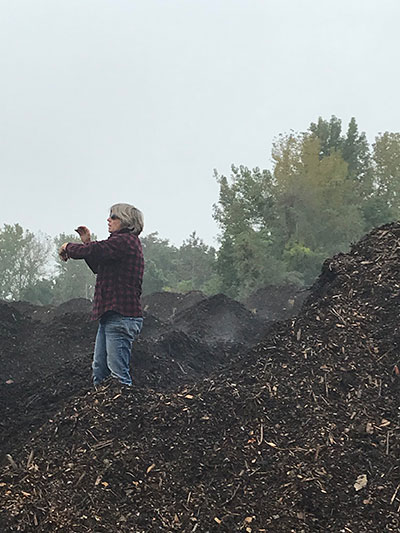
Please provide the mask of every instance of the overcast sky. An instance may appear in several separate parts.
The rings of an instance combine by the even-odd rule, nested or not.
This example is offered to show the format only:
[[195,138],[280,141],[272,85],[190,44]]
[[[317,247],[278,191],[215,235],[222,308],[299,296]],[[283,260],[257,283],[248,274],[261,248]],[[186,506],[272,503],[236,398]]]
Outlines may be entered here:
[[18,223],[34,232],[40,230],[52,236],[62,232],[71,233],[76,226],[84,223],[101,238],[107,238],[107,218],[110,205],[117,202],[133,203],[145,213],[145,234],[155,231],[178,246],[193,230],[209,244],[216,245],[218,229],[212,218],[212,204],[218,200],[218,187],[213,176],[213,168],[226,175],[232,163],[271,168],[270,154],[273,137],[290,130],[305,131],[311,121],[336,115],[346,126],[353,115],[371,143],[379,132],[400,130],[399,80],[400,2],[396,0],[0,0],[0,135],[1,223]]

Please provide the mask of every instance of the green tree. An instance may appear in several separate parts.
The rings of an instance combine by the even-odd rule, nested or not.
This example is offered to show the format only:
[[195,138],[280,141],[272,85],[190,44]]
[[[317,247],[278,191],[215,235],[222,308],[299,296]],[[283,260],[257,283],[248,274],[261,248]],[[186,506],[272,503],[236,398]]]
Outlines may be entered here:
[[178,282],[177,269],[176,265],[177,261],[178,249],[174,246],[170,244],[169,240],[160,238],[158,232],[154,232],[141,238],[145,263],[145,267],[143,283],[143,294],[149,294],[153,292],[159,291],[167,287],[176,287]]
[[179,278],[179,285],[187,290],[203,290],[203,288],[215,275],[216,252],[214,248],[205,244],[203,240],[196,235],[194,231],[183,243],[178,250],[177,259],[177,270]]
[[319,155],[321,159],[332,154],[333,152],[337,152],[342,150],[344,140],[341,134],[342,127],[341,120],[334,116],[332,116],[329,122],[321,118],[320,116],[317,123],[311,123],[309,130],[311,134],[319,139],[320,143],[320,150]]
[[285,265],[289,272],[286,278],[287,281],[295,285],[310,285],[319,274],[322,262],[326,258],[326,254],[322,251],[318,252],[298,242],[294,242],[290,243],[287,243],[283,256]]
[[398,219],[400,215],[400,133],[392,133],[386,132],[376,137],[373,147],[374,172],[376,192],[376,198],[380,200],[382,206],[385,205],[385,215],[389,216],[391,220]]
[[[62,261],[58,255],[58,250],[63,243],[68,242],[76,242],[81,243],[80,238],[72,234],[70,235],[62,233],[57,236],[54,240],[56,251],[55,250],[56,268],[57,272],[54,281],[53,294],[52,303],[57,304],[67,301],[74,298],[83,298],[92,299],[94,294],[94,290],[96,278],[84,260],[75,260],[71,259],[66,262]],[[92,240],[96,240],[96,235],[91,235]]]
[[240,275],[237,266],[237,262],[234,258],[235,254],[235,240],[234,236],[231,236],[228,231],[223,231],[222,236],[220,239],[220,246],[217,257],[216,270],[220,280],[220,288],[223,293],[233,298],[237,296],[240,289],[241,283]]
[[147,294],[158,291],[165,290],[184,292],[191,290],[202,290],[208,293],[216,292],[219,282],[215,269],[216,255],[215,249],[206,245],[194,232],[183,243],[179,248],[171,244],[169,240],[160,238],[157,232],[145,236],[141,239],[143,248],[145,263],[145,268],[143,286],[143,293]]
[[247,246],[254,251],[253,243],[259,231],[265,235],[272,234],[276,223],[275,188],[273,176],[268,170],[262,170],[258,168],[251,170],[244,166],[232,166],[230,178],[214,173],[220,186],[219,201],[214,206],[214,216],[222,231],[220,238],[220,247],[217,254],[216,271],[219,277],[219,286],[223,292],[233,297],[248,289],[253,283],[243,267],[241,259],[245,257],[243,251]]
[[320,160],[335,153],[339,153],[348,166],[347,175],[356,185],[357,194],[362,196],[363,199],[372,194],[372,165],[370,148],[364,132],[359,133],[357,122],[353,116],[349,123],[346,135],[341,134],[342,128],[341,120],[334,116],[328,122],[320,117],[317,123],[311,123],[308,133],[310,133],[320,141]]
[[348,166],[340,152],[332,150],[330,154],[321,158],[320,140],[313,135],[302,135],[295,137],[281,138],[279,145],[274,145],[273,158],[275,164],[274,175],[276,180],[277,202],[280,212],[278,219],[280,223],[279,232],[285,235],[284,247],[287,248],[288,243],[298,243],[318,253],[323,252],[328,255],[346,248],[349,242],[359,237],[363,232],[363,218],[353,182],[348,179]]
[[221,229],[220,239],[221,246],[218,252],[217,269],[222,281],[223,289],[232,296],[241,295],[268,283],[278,283],[288,280],[298,283],[311,283],[325,258],[337,252],[346,250],[351,242],[359,238],[365,232],[367,215],[371,218],[368,208],[368,202],[372,202],[375,193],[369,147],[364,133],[359,133],[355,119],[351,119],[346,136],[341,134],[341,120],[333,116],[328,122],[320,118],[317,123],[312,123],[307,132],[281,135],[274,142],[272,151],[273,171],[256,169],[252,171],[242,166],[232,168],[230,179],[216,175],[220,187],[219,202],[214,208],[214,216]]
[[19,224],[10,225],[6,223],[0,231],[0,299],[16,300],[20,299],[25,291],[34,286],[48,274],[49,268],[48,259],[50,247],[49,239],[45,236],[37,236],[28,230],[24,230]]
[[213,206],[213,215],[223,231],[227,231],[229,234],[236,235],[246,230],[249,226],[254,229],[264,228],[273,223],[274,215],[274,182],[273,177],[269,171],[258,168],[251,170],[244,166],[237,167],[232,164],[230,179],[214,172],[215,177],[220,186],[219,198],[218,203]]
[[157,265],[155,261],[151,259],[146,259],[145,263],[145,267],[143,283],[143,294],[150,294],[156,292],[162,291],[164,287],[166,287],[169,285],[168,280],[161,269]]
[[359,184],[358,193],[362,193],[363,197],[368,196],[372,191],[372,164],[370,148],[364,132],[359,133],[357,123],[354,117],[350,121],[346,136],[343,140],[341,153],[348,166],[348,175],[351,179]]
[[283,261],[280,253],[277,254],[272,240],[269,236],[265,234],[265,230],[256,230],[250,228],[236,236],[233,259],[239,282],[235,296],[242,298],[246,297],[257,289],[269,285],[278,285],[285,282],[291,277]]
[[36,305],[49,305],[53,303],[54,297],[54,280],[51,276],[50,278],[45,278],[38,281],[33,285],[29,286],[22,290],[20,296],[21,300],[27,301],[32,303]]

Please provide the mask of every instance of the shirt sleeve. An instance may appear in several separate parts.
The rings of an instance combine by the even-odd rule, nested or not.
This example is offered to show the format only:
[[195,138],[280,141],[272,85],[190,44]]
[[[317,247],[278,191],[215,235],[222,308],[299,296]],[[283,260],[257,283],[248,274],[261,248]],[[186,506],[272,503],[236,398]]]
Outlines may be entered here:
[[76,243],[68,243],[66,250],[69,257],[73,259],[85,259],[91,269],[96,273],[98,264],[107,260],[119,260],[127,254],[127,248],[125,240],[119,236],[115,236],[103,241],[92,241],[84,244]]
[[98,273],[98,263],[88,258],[86,258],[85,261],[87,265],[95,275],[96,274]]

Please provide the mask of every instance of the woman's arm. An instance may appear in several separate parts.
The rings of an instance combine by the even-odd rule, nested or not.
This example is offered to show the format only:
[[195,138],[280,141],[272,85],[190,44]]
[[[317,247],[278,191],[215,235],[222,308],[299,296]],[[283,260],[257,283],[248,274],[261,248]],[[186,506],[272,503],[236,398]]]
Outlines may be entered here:
[[[91,242],[91,233],[89,229],[85,226],[78,226],[75,230],[79,235],[83,243]],[[96,263],[92,260],[90,258],[86,258],[85,261],[88,266],[92,271],[96,275],[98,271],[98,263]]]
[[120,259],[126,255],[128,251],[124,234],[117,235],[113,234],[108,239],[100,241],[93,241],[82,244],[74,243],[67,243],[63,245],[67,258],[80,259],[88,260],[92,266],[97,265],[102,261],[111,260],[116,260]]

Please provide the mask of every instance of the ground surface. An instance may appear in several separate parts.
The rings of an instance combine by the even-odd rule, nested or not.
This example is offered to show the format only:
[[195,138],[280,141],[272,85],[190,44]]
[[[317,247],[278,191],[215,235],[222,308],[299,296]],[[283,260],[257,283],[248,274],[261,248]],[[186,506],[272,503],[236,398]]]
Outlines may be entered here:
[[268,321],[276,321],[290,318],[298,313],[304,301],[309,296],[309,289],[305,288],[301,289],[292,285],[284,286],[269,286],[258,290],[243,301],[243,304],[249,309],[258,317]]
[[[376,229],[354,246],[350,254],[341,254],[325,262],[320,276],[298,316],[274,325],[251,350],[223,351],[201,339],[197,321],[185,332],[152,320],[156,341],[149,335],[144,341],[143,352],[160,354],[160,360],[154,359],[148,380],[141,381],[138,362],[136,373],[137,387],[127,392],[112,383],[95,394],[87,385],[82,368],[87,368],[89,345],[80,354],[71,381],[76,391],[68,395],[62,379],[57,407],[28,434],[23,427],[17,428],[21,436],[2,448],[11,454],[2,470],[0,485],[1,496],[0,529],[5,531],[72,532],[244,532],[318,532],[359,533],[400,531],[400,470],[399,375],[400,225],[395,224]],[[15,355],[18,351],[18,333],[27,325],[24,315],[12,317],[1,308],[2,343]],[[12,409],[19,408],[15,393],[11,393],[14,399],[2,419],[13,425]],[[202,299],[198,313],[187,312],[186,318],[196,317],[206,305]],[[180,324],[179,313],[175,313],[176,326]]]
[[184,310],[207,298],[201,291],[191,291],[186,294],[170,292],[157,292],[143,297],[143,306],[145,311],[161,320],[166,322],[173,318],[176,313]]
[[[22,443],[70,398],[90,390],[91,386],[90,368],[97,326],[90,318],[91,304],[88,300],[76,299],[55,307],[38,307],[25,302],[0,303],[0,363],[2,368],[0,378],[0,461]],[[150,388],[154,391],[173,390],[184,383],[189,384],[207,376],[214,370],[232,360],[237,354],[253,344],[265,329],[265,325],[257,319],[239,303],[222,295],[211,298],[192,292],[185,296],[168,293],[158,293],[151,298],[153,307],[165,317],[166,323],[146,311],[143,331],[133,350],[132,371],[136,388]],[[204,312],[205,308],[213,308],[212,319]],[[182,303],[177,315],[176,299]],[[199,316],[204,316],[206,323],[199,323]]]

